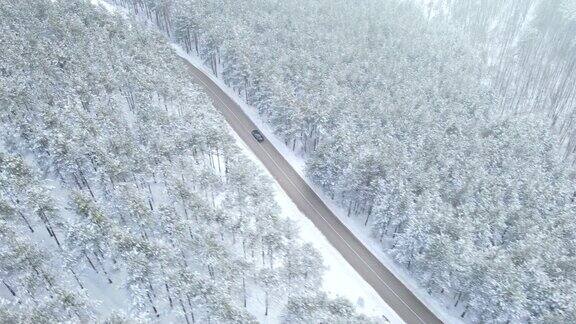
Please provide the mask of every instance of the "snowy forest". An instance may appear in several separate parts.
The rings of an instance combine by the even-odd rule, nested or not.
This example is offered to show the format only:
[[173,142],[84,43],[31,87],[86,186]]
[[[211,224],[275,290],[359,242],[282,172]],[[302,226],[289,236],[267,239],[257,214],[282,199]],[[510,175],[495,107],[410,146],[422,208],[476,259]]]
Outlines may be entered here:
[[456,26],[469,38],[475,42],[475,48],[481,55],[483,63],[492,77],[495,92],[499,95],[496,104],[502,115],[537,114],[545,118],[559,137],[562,157],[574,164],[576,148],[576,55],[576,2],[572,0],[486,0],[482,1],[468,0],[434,1],[423,3],[428,19],[443,20]]
[[306,158],[307,175],[379,241],[383,249],[430,293],[467,322],[576,323],[576,220],[573,159],[576,142],[575,108],[576,78],[576,8],[572,1],[461,0],[428,2],[387,0],[262,0],[242,1],[220,0],[114,0],[115,4],[157,27],[167,38],[180,44],[188,52],[201,57],[214,73],[253,105],[286,145]]
[[368,323],[372,320],[359,315],[348,301],[328,298],[320,289],[323,270],[321,255],[308,244],[301,243],[295,225],[279,216],[277,204],[270,193],[270,181],[237,147],[224,122],[207,97],[188,77],[183,64],[160,34],[82,0],[59,1],[45,0],[13,1],[0,1],[0,232],[0,323],[102,322],[253,323],[272,316],[285,323]]
[[320,290],[323,268],[318,250],[300,242],[297,227],[280,216],[267,179],[240,151],[221,116],[187,74],[184,65],[167,43],[173,42],[204,61],[216,75],[253,107],[288,147],[306,159],[306,176],[336,202],[431,296],[466,323],[576,323],[576,197],[574,173],[576,139],[576,1],[563,0],[108,0],[134,19],[114,15],[86,0],[5,0],[0,6],[0,322],[84,322],[169,321],[191,323],[251,323],[274,317],[285,323],[370,323],[345,299],[331,299]]

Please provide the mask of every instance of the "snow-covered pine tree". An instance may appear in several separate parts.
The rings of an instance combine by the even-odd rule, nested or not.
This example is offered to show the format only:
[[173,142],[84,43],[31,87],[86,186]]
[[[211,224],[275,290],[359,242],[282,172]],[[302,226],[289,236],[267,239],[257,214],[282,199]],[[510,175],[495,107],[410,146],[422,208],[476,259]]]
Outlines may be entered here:
[[[272,197],[269,180],[243,155],[228,132],[223,119],[212,106],[208,98],[189,79],[182,63],[163,39],[149,28],[125,20],[83,0],[63,1],[34,0],[0,2],[2,59],[0,63],[0,288],[0,322],[23,322],[98,321],[115,323],[129,319],[194,323],[251,323],[264,318],[265,305],[258,298],[268,292],[268,317],[276,317],[285,310],[289,297],[272,291],[291,289],[291,296],[304,298],[320,291],[321,269],[317,252],[301,243],[294,225],[279,216],[278,207]],[[172,35],[168,1],[147,8],[144,12]],[[290,262],[298,250],[300,267],[307,270],[296,271]],[[351,312],[346,315],[351,320],[369,321]],[[265,271],[274,282],[260,280]]]
[[[505,322],[517,320],[571,322],[576,314],[572,293],[575,282],[573,234],[565,230],[574,228],[574,182],[567,167],[557,158],[562,149],[552,143],[571,143],[572,124],[569,110],[574,100],[574,36],[570,1],[449,1],[455,9],[448,14],[471,29],[481,47],[495,39],[495,55],[474,54],[475,46],[466,41],[467,36],[442,19],[424,19],[418,7],[408,1],[268,1],[200,1],[174,0],[171,7],[131,0],[115,0],[138,15],[165,18],[157,26],[187,50],[201,57],[212,70],[256,108],[287,146],[307,157],[307,174],[347,210],[350,217],[358,217],[393,256],[413,274],[430,293],[441,298],[464,319],[481,322]],[[514,112],[539,110],[542,105],[562,130],[560,138],[554,137],[538,115],[515,116]],[[251,232],[254,226],[242,220],[233,226]],[[545,259],[529,248],[538,245],[548,251]],[[247,250],[258,244],[259,235],[253,232]],[[495,66],[496,78],[483,65],[487,62]],[[493,23],[502,16],[505,24]],[[570,153],[572,144],[563,147]],[[534,13],[533,22],[525,24]]]

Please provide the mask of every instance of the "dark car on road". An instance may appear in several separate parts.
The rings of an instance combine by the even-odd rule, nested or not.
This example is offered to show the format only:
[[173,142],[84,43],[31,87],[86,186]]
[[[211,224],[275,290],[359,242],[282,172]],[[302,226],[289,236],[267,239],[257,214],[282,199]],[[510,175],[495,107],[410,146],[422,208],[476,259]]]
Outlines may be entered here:
[[263,142],[265,139],[262,133],[258,130],[253,130],[251,133],[254,138],[259,142]]

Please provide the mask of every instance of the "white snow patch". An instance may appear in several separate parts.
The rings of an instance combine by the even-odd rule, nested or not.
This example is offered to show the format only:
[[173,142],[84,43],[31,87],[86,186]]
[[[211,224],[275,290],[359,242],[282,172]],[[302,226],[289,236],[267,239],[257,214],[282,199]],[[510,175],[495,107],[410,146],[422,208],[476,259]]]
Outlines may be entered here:
[[117,13],[117,9],[118,10],[116,6],[112,5],[107,2],[103,0],[91,0],[91,2],[93,5],[100,6],[104,8],[111,13]]

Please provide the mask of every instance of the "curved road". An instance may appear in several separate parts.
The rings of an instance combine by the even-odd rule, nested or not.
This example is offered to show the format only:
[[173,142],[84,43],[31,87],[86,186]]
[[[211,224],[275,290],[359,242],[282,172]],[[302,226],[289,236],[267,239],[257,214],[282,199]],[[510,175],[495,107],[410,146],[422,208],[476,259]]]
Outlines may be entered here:
[[211,98],[215,107],[220,110],[228,123],[264,165],[302,213],[310,219],[347,261],[375,290],[392,309],[407,323],[442,323],[420,300],[373,255],[331,211],[269,141],[258,142],[251,136],[251,131],[258,128],[228,94],[219,87],[210,77],[183,58],[191,73],[197,82]]

